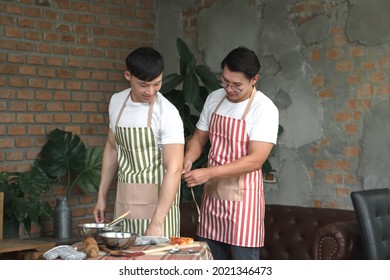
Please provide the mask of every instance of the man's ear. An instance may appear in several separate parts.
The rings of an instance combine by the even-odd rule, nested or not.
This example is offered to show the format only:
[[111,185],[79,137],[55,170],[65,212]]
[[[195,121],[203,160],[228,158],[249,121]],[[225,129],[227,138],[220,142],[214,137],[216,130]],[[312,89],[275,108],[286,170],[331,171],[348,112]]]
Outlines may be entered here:
[[125,71],[124,74],[125,79],[129,81],[130,81],[132,76],[130,72],[129,71]]
[[255,86],[255,85],[257,82],[259,78],[259,75],[258,74],[252,78],[251,81],[251,85],[254,86]]

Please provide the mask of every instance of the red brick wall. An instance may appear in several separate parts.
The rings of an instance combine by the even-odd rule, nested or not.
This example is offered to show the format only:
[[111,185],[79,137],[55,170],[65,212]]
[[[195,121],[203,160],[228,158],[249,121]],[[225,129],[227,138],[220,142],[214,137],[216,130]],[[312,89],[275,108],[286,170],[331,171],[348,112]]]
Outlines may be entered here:
[[[80,135],[86,146],[104,146],[108,127],[107,106],[112,94],[129,86],[123,77],[125,67],[124,60],[129,52],[139,46],[154,46],[155,35],[156,5],[155,0],[78,1],[56,0],[39,1],[31,0],[21,1],[0,1],[0,8],[0,153],[0,171],[24,171],[28,169],[47,140],[47,135],[53,128],[61,128]],[[86,194],[75,188],[70,200],[72,205],[74,226],[81,222],[92,221],[92,212],[96,197],[96,193]],[[47,198],[54,207],[55,196],[64,194],[64,189],[59,185],[53,187]],[[48,232],[52,231],[52,222],[46,222],[43,231]],[[33,234],[39,232],[41,228],[33,227]],[[111,211],[113,198],[109,200]]]

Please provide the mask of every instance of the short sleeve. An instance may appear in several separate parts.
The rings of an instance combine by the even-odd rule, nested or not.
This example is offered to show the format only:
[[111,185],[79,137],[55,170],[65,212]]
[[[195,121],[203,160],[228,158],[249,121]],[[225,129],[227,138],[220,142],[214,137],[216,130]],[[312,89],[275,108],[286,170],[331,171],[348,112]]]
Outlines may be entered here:
[[162,113],[160,117],[160,130],[161,128],[160,134],[161,144],[184,144],[185,141],[184,136],[184,131],[183,122],[178,111],[169,101],[165,101],[165,105],[163,107]]
[[267,97],[265,95],[259,94],[261,101],[256,104],[254,108],[252,116],[247,121],[252,123],[250,125],[249,136],[250,140],[255,141],[267,142],[271,143],[276,144],[279,124],[279,112],[277,108],[271,100]]

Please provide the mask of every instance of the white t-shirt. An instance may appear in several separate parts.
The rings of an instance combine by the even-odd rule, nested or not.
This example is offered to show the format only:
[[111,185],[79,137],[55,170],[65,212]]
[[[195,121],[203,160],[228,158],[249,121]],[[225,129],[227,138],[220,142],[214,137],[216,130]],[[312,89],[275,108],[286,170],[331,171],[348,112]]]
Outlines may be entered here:
[[[183,123],[178,111],[175,106],[171,103],[158,91],[153,109],[151,126],[158,145],[167,144],[184,144],[184,132]],[[126,127],[147,127],[148,114],[149,110],[149,103],[133,102],[130,97],[127,102],[117,126]],[[109,105],[109,116],[110,122],[109,126],[115,135],[115,126],[118,115],[124,101],[129,94],[131,89],[129,88],[121,92],[116,93],[112,96]]]
[[[250,141],[258,141],[276,144],[279,121],[279,111],[272,101],[265,95],[261,92],[257,91],[250,109],[245,119],[246,123],[246,130],[249,137]],[[211,116],[217,106],[221,100],[226,94],[224,89],[219,89],[209,94],[207,98],[200,116],[200,118],[197,124],[197,128],[203,131],[209,131]],[[218,109],[217,114],[237,119],[242,119],[242,116],[249,101],[249,99],[236,103],[231,102],[226,98]]]

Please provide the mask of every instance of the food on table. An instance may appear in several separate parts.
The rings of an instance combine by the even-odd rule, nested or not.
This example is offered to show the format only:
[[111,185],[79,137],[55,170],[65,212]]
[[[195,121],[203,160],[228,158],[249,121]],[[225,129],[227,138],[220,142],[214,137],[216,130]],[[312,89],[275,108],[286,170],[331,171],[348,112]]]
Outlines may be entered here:
[[97,257],[99,253],[99,248],[96,239],[92,237],[86,237],[84,241],[84,250],[88,257]]
[[186,245],[190,244],[194,242],[194,239],[190,237],[180,237],[172,236],[170,239],[170,243],[173,245]]

